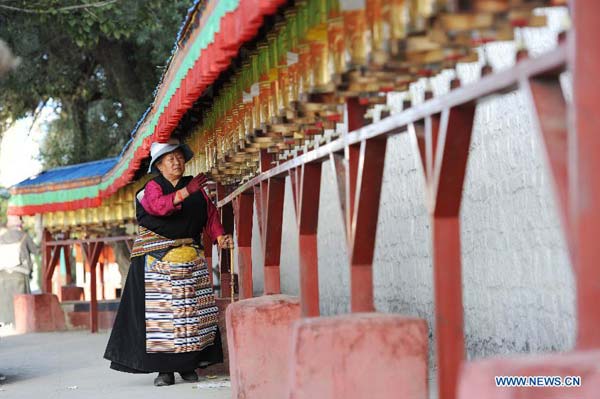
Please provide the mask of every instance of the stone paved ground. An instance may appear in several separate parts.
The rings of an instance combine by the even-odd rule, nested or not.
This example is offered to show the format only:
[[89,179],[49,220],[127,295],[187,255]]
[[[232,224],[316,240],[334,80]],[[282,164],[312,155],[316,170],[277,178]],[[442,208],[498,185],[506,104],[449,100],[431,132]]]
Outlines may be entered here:
[[86,331],[46,333],[7,336],[0,338],[0,374],[6,375],[6,380],[0,382],[0,399],[121,399],[149,399],[170,397],[180,399],[227,399],[231,398],[229,382],[226,378],[208,379],[204,378],[198,383],[184,383],[177,375],[175,386],[157,388],[152,385],[154,374],[136,375],[121,373],[108,368],[109,363],[102,356],[108,337],[108,332],[92,334]]

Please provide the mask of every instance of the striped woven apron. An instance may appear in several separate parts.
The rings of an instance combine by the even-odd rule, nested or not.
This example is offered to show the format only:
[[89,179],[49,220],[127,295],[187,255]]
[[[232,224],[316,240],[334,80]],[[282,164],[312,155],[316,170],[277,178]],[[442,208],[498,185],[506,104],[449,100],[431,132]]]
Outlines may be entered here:
[[199,351],[213,344],[217,330],[218,313],[209,274],[202,250],[191,244],[194,240],[188,239],[173,240],[161,236],[141,226],[139,234],[134,243],[132,257],[145,256],[145,307],[146,353],[181,353]]

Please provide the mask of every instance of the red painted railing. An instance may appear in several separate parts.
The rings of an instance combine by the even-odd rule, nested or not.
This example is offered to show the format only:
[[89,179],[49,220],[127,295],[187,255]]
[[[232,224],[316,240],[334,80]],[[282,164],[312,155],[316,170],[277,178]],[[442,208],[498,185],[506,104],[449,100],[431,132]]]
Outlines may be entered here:
[[[487,75],[475,83],[454,89],[448,93],[366,126],[363,117],[365,109],[356,99],[347,101],[348,133],[335,140],[287,161],[273,164],[269,153],[261,153],[261,174],[227,195],[223,186],[218,191],[218,205],[224,218],[234,220],[238,243],[238,258],[240,285],[240,299],[252,297],[252,272],[251,243],[253,202],[256,206],[264,263],[264,294],[280,294],[280,258],[285,179],[290,176],[300,245],[300,296],[303,316],[319,316],[319,301],[317,239],[321,170],[327,164],[334,169],[339,192],[350,259],[352,312],[374,312],[372,267],[387,137],[396,134],[410,134],[422,164],[426,185],[426,202],[431,217],[435,292],[435,332],[437,351],[439,397],[445,399],[455,398],[459,368],[465,357],[462,293],[460,227],[459,217],[463,186],[477,100],[519,89],[527,91],[547,150],[565,224],[569,226],[567,166],[567,108],[559,81],[559,75],[567,66],[567,50],[564,44],[535,60],[522,56],[516,66],[504,71]],[[228,273],[228,267],[224,261],[222,272]]]
[[[127,244],[130,250],[135,236],[114,236],[110,237],[71,239],[67,238],[59,240],[54,240],[51,234],[46,230],[44,230],[42,241],[42,292],[47,293],[52,293],[52,280],[56,268],[59,264],[61,252],[64,256],[66,271],[66,285],[72,284],[71,269],[71,253],[73,246],[79,245],[84,256],[84,261],[85,269],[89,271],[90,275],[90,329],[92,333],[98,332],[98,309],[97,286],[97,266],[100,273],[101,283],[104,290],[103,271],[104,264],[99,263],[100,256],[103,250],[108,243],[123,241]],[[60,273],[58,275],[60,279]]]

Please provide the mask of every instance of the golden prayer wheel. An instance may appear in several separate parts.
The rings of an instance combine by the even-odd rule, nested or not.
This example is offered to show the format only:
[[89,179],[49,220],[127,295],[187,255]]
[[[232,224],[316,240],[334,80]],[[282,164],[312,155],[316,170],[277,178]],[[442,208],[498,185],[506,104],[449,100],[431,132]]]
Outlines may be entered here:
[[367,63],[370,50],[369,46],[370,42],[369,33],[367,27],[366,9],[355,9],[343,10],[345,46],[349,67],[357,67],[368,64]]
[[314,144],[315,136],[327,129],[334,129],[341,119],[339,105],[349,97],[357,97],[372,108],[375,104],[386,105],[386,92],[391,91],[407,91],[411,83],[423,76],[431,76],[446,68],[454,69],[458,63],[477,61],[476,47],[491,40],[512,40],[515,27],[545,25],[545,18],[532,14],[533,4],[519,0],[473,0],[474,10],[467,12],[453,12],[446,0],[296,0],[275,14],[261,31],[256,41],[247,45],[226,81],[221,83],[210,100],[211,108],[206,111],[190,143],[197,155],[189,166],[195,171],[206,170],[216,180],[224,184],[231,184],[249,179],[258,172],[258,152],[265,150],[276,155],[275,159],[287,159],[296,155],[302,146]]

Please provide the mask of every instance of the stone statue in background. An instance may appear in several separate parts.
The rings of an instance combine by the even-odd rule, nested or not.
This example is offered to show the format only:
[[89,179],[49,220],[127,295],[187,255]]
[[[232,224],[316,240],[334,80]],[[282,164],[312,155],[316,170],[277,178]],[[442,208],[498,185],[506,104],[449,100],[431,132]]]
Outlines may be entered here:
[[9,47],[4,41],[0,40],[0,77],[11,70],[15,69],[20,63],[20,58],[14,57]]
[[39,249],[28,234],[22,230],[22,221],[20,217],[14,216],[8,216],[6,227],[0,227],[0,324],[14,324],[14,308],[13,299],[14,295],[30,293],[30,280],[33,268],[31,255],[39,252]]

